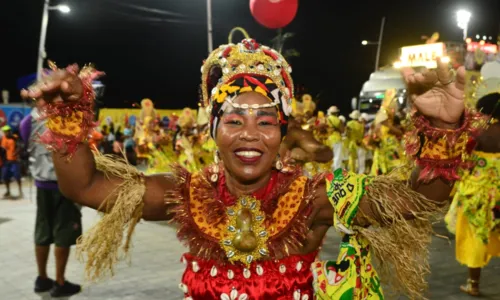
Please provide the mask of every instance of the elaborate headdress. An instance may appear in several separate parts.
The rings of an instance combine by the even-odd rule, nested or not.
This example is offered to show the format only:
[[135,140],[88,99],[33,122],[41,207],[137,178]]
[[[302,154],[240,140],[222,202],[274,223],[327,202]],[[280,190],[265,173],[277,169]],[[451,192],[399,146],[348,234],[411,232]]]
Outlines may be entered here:
[[[271,48],[258,44],[254,39],[245,39],[240,43],[223,45],[211,53],[201,68],[202,76],[202,92],[204,102],[210,113],[211,134],[214,138],[218,123],[226,107],[230,105],[236,108],[249,109],[256,109],[266,107],[277,107],[282,134],[286,134],[288,116],[291,112],[290,102],[293,97],[293,83],[290,75],[291,68],[281,54]],[[271,103],[263,105],[240,105],[232,101],[240,94],[249,91],[257,92],[267,97]]]

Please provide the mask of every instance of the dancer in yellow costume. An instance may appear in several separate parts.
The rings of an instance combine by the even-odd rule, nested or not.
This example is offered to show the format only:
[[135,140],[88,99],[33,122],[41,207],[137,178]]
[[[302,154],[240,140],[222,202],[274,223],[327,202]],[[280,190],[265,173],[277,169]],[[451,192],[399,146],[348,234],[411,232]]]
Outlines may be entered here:
[[154,132],[156,127],[155,123],[157,115],[154,105],[151,99],[146,99],[141,100],[141,111],[138,119],[136,125],[134,139],[136,141],[137,149],[137,158],[142,160],[150,158],[150,154],[153,149],[154,151]]
[[195,157],[194,142],[195,137],[192,131],[195,125],[195,119],[193,114],[190,108],[184,108],[181,115],[179,116],[178,125],[180,127],[180,131],[177,133],[174,146],[175,150],[178,154],[178,163],[189,171],[193,172],[198,169],[198,165]]
[[330,133],[328,139],[328,146],[333,149],[333,156],[334,156],[332,164],[332,169],[335,170],[342,167],[343,151],[342,138],[341,134],[342,134],[344,128],[343,124],[339,118],[339,113],[340,113],[339,109],[335,106],[331,106],[327,111],[327,123],[329,127],[329,131]]
[[377,145],[374,151],[373,165],[371,171],[372,175],[386,174],[395,168],[400,166],[404,163],[403,158],[403,148],[399,138],[403,135],[403,132],[394,126],[393,125],[394,116],[398,108],[398,104],[395,98],[396,93],[396,89],[390,89],[386,91],[381,107],[377,113],[374,121],[375,125],[374,135],[372,137]]
[[359,120],[361,116],[360,111],[355,110],[348,116],[352,119],[346,123],[346,132],[348,144],[349,161],[348,162],[348,169],[353,172],[357,172],[359,174],[365,174],[366,152],[363,145],[364,131],[364,126]]
[[498,92],[482,97],[477,104],[477,108],[491,117],[490,126],[479,136],[475,154],[475,167],[464,175],[457,185],[456,193],[451,207],[446,219],[449,229],[456,234],[456,260],[469,268],[469,277],[466,285],[460,287],[461,291],[473,296],[479,296],[479,284],[481,269],[487,265],[492,257],[500,257],[500,147],[498,143],[500,136],[500,124],[498,120],[500,116],[500,96]]
[[304,94],[301,99],[302,101],[302,105],[303,117],[305,122],[303,126],[302,127],[304,130],[313,131],[315,123],[314,113],[316,110],[316,104],[313,100],[311,95],[309,94]]

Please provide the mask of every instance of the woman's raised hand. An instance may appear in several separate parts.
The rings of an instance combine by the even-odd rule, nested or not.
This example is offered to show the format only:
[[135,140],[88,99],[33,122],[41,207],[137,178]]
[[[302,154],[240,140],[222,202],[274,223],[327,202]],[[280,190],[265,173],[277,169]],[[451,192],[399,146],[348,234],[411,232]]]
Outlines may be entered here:
[[47,103],[75,102],[81,99],[83,94],[83,86],[82,81],[78,76],[78,67],[74,65],[66,69],[58,69],[45,76],[38,82],[33,85],[28,89],[21,90],[21,96],[25,99],[41,100]]
[[455,73],[449,68],[448,63],[445,63],[438,59],[436,70],[429,70],[422,73],[416,73],[412,68],[405,68],[401,71],[407,84],[410,98],[414,107],[422,114],[434,123],[444,127],[458,123],[465,109],[464,101],[465,95],[464,91],[465,83],[465,71],[464,67],[460,67]]

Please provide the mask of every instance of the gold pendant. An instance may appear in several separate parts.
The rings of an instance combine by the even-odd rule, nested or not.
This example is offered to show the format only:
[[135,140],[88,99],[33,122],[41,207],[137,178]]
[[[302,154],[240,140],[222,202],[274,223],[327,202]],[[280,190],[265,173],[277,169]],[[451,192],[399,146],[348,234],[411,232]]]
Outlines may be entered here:
[[229,261],[233,263],[240,262],[248,266],[250,263],[268,255],[268,250],[266,245],[269,235],[264,225],[265,216],[260,210],[260,202],[253,197],[245,196],[238,199],[235,205],[227,208],[226,213],[228,217],[227,230],[226,229],[227,236],[219,242],[224,250]]

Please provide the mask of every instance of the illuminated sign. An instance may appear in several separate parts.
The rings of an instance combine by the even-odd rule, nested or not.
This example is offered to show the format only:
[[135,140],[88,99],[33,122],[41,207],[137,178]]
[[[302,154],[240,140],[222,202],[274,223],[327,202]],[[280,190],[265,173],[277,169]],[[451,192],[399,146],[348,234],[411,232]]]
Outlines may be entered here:
[[445,45],[442,43],[435,43],[433,44],[425,44],[421,45],[409,46],[401,48],[401,57],[398,63],[398,67],[425,67],[430,69],[437,67],[436,62],[437,57],[444,57],[445,53]]
[[479,49],[485,53],[488,54],[495,54],[498,52],[498,48],[497,45],[488,43],[484,43],[484,41],[480,42],[471,42],[467,44],[467,51],[470,52],[474,52],[478,50]]

